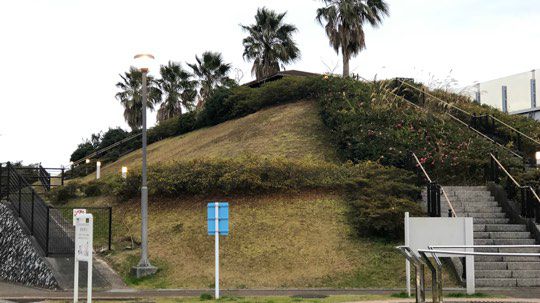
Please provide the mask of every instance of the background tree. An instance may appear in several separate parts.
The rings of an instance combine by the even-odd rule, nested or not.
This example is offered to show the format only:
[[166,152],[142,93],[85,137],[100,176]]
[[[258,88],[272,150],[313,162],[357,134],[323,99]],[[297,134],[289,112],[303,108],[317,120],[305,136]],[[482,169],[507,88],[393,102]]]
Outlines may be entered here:
[[365,35],[363,27],[366,22],[375,27],[381,24],[384,17],[389,15],[389,9],[387,3],[383,0],[323,0],[326,6],[318,9],[316,18],[320,24],[324,26],[331,45],[338,54],[341,48],[343,60],[343,76],[348,77],[350,73],[349,63],[351,58],[356,55],[366,47],[365,40]]
[[[132,130],[139,130],[142,126],[142,73],[136,68],[132,67],[128,72],[124,73],[124,75],[120,74],[122,81],[117,83],[115,86],[121,90],[115,96],[122,104],[124,108],[124,118]],[[148,92],[148,97],[147,108],[153,110],[155,105],[161,101],[161,92],[156,81],[149,75],[147,76]]]
[[293,25],[284,23],[283,20],[287,12],[279,14],[274,11],[263,7],[262,9],[258,9],[255,18],[255,24],[247,26],[240,25],[249,35],[243,39],[244,50],[243,57],[248,60],[253,60],[252,75],[255,75],[257,80],[270,76],[278,72],[287,64],[291,63],[300,56],[300,51],[292,38],[292,34],[296,32],[297,28]]
[[199,89],[199,100],[198,107],[204,106],[204,102],[216,88],[223,86],[231,86],[235,85],[235,81],[227,76],[231,69],[231,64],[227,63],[224,63],[221,53],[207,51],[202,54],[202,57],[195,56],[196,60],[196,63],[187,65],[193,70],[193,73],[197,78]]
[[178,116],[182,114],[182,106],[189,111],[193,109],[197,93],[196,88],[196,81],[191,79],[191,74],[184,70],[180,64],[169,61],[168,64],[160,68],[161,79],[157,80],[158,83],[164,98],[157,115],[158,122],[161,122],[173,117]]

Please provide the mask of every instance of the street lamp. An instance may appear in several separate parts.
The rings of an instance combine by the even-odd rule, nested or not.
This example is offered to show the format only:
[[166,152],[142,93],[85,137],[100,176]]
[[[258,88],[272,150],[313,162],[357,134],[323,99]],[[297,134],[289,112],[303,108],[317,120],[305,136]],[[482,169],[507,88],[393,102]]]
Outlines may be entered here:
[[536,162],[537,166],[540,166],[540,151],[539,151],[535,153]]
[[142,74],[142,173],[141,196],[141,214],[142,218],[141,239],[141,258],[138,264],[132,268],[132,274],[139,278],[157,273],[157,267],[152,266],[148,258],[148,199],[147,176],[147,136],[146,121],[147,99],[147,75],[154,57],[152,54],[139,54],[134,56],[135,66]]

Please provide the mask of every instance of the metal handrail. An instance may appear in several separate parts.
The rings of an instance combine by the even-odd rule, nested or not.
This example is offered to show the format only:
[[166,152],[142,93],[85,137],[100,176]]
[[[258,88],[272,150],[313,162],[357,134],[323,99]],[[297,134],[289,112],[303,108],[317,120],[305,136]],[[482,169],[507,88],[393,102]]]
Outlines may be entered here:
[[[407,82],[402,80],[402,79],[397,78],[395,79],[401,82],[401,83],[406,85],[418,91],[422,92],[431,97],[443,103],[448,106],[457,110],[464,114],[471,115],[471,113],[443,100],[440,98],[422,90],[421,90]],[[502,124],[513,131],[530,140],[540,146],[540,142],[533,138],[520,131],[514,127],[501,120],[494,116],[490,114],[483,114],[491,118]]]
[[113,148],[121,144],[131,140],[137,137],[142,135],[142,133],[139,133],[132,136],[123,139],[108,146],[94,152],[78,160],[73,162],[72,165],[75,166],[81,163],[87,159],[89,159],[93,158],[97,155]]
[[[450,209],[452,214],[452,217],[457,217],[457,215],[451,202],[443,186],[440,186],[441,190]],[[433,183],[432,179],[430,177],[420,161],[415,153],[413,152],[412,154],[415,160],[423,172],[425,176],[430,183]]]
[[516,186],[520,188],[528,188],[533,194],[538,202],[540,203],[540,198],[534,189],[530,186],[524,186],[520,185],[517,181],[507,170],[500,162],[491,152],[490,155],[490,156],[497,164]]
[[[514,156],[523,159],[523,157],[506,146],[499,143],[481,132],[450,113],[446,111],[443,113],[448,116],[457,122],[463,125],[484,139],[494,144],[512,154]],[[386,88],[382,88],[389,93],[398,98],[410,105],[416,108],[422,110],[426,110],[425,109],[401,96]],[[358,78],[364,81],[368,82],[370,81],[358,75]],[[449,106],[453,107],[454,106],[441,100],[443,102]],[[470,112],[462,111],[467,114],[470,115]],[[456,109],[461,110],[457,106]],[[429,93],[426,94],[430,95]]]

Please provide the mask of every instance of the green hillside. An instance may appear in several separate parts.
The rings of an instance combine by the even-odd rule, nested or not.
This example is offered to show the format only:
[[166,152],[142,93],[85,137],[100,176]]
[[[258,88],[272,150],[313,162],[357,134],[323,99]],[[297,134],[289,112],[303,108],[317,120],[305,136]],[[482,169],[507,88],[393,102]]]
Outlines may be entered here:
[[[135,151],[103,167],[101,181],[95,182],[92,175],[73,181],[61,191],[70,199],[68,205],[114,205],[114,252],[106,258],[133,285],[159,287],[210,288],[212,281],[212,240],[205,233],[205,203],[218,200],[231,202],[232,233],[223,243],[223,282],[226,287],[399,287],[404,274],[403,259],[393,248],[402,238],[402,218],[405,210],[419,216],[419,184],[410,161],[410,151],[417,154],[432,177],[446,184],[483,184],[489,152],[497,152],[504,163],[517,167],[522,165],[503,148],[495,146],[444,114],[445,109],[434,106],[415,107],[398,98],[379,82],[369,83],[339,78],[314,77],[282,79],[255,89],[240,87],[219,91],[210,98],[202,111],[185,115],[160,126],[156,132],[179,134],[149,145],[150,231],[151,258],[163,269],[157,276],[137,281],[128,277],[129,267],[137,262],[138,249],[126,248],[139,241],[139,220],[140,150]],[[495,112],[508,123],[517,121],[528,130],[538,129],[537,122],[515,118]],[[436,92],[451,102],[467,102],[451,94]],[[122,165],[131,169],[127,181],[119,178]],[[464,103],[470,110],[478,105]]]
[[[302,101],[269,108],[239,119],[228,121],[213,127],[205,128],[179,136],[162,140],[148,146],[148,161],[149,167],[157,163],[161,164],[177,160],[187,160],[199,158],[232,158],[250,154],[260,156],[278,156],[295,159],[308,158],[333,162],[338,162],[338,156],[336,151],[331,145],[328,131],[319,117],[317,104],[313,101]],[[141,151],[137,150],[122,157],[117,161],[103,167],[102,176],[120,175],[121,167],[126,165],[130,171],[140,169],[141,161]],[[84,181],[90,181],[95,176],[91,175],[86,177]]]

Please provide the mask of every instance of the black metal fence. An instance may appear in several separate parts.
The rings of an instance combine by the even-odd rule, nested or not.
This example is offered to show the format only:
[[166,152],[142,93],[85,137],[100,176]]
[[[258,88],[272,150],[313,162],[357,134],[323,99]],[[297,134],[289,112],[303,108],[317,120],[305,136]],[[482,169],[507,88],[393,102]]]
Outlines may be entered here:
[[488,176],[488,180],[503,186],[506,192],[508,199],[519,203],[521,210],[521,215],[526,218],[533,218],[537,224],[540,224],[540,200],[539,196],[531,186],[524,186],[520,184],[500,162],[495,155],[490,154],[490,166]]
[[40,165],[35,166],[12,166],[29,184],[35,187],[42,187],[45,191],[49,191],[53,187],[60,186],[64,186],[65,174],[65,168],[45,168]]
[[26,179],[9,163],[5,164],[0,164],[0,200],[6,200],[10,202],[17,215],[19,216],[44,252],[48,256],[73,255],[74,251],[74,241],[73,210],[82,208],[94,216],[94,244],[96,249],[111,250],[112,230],[112,207],[55,207],[47,204],[35,191]]

